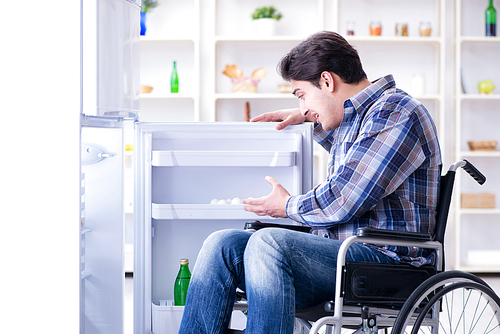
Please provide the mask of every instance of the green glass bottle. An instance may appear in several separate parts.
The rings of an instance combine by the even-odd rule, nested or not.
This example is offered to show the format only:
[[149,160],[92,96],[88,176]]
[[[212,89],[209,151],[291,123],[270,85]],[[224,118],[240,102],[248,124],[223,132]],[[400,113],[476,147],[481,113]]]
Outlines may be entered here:
[[486,36],[496,36],[496,10],[493,5],[493,0],[489,0],[489,5],[485,13],[486,32]]
[[189,265],[189,259],[180,259],[180,267],[174,286],[174,302],[175,306],[184,306],[185,304],[187,293],[191,275],[188,265]]
[[176,65],[176,61],[174,61],[173,64],[173,68],[171,76],[171,93],[178,93],[179,89],[179,83],[177,70]]

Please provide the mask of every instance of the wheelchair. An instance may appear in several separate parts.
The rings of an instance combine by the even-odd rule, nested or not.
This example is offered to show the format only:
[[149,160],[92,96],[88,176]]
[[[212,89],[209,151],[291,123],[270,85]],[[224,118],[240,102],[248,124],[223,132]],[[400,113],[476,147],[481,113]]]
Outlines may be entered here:
[[[484,281],[472,274],[459,271],[444,271],[444,237],[451,199],[456,170],[462,168],[481,185],[487,179],[470,163],[465,159],[452,165],[445,175],[441,176],[440,191],[435,232],[431,235],[420,233],[380,230],[367,227],[359,228],[355,235],[344,240],[338,253],[335,299],[307,309],[296,309],[296,327],[294,333],[355,333],[419,333],[500,333],[500,299]],[[426,265],[419,267],[403,264],[346,263],[345,259],[348,248],[354,243],[365,243],[426,248],[435,250],[436,260],[435,266]],[[265,223],[255,221],[245,223],[245,229],[257,229],[270,227],[285,228],[308,232],[308,226]],[[236,310],[245,308],[237,304]]]

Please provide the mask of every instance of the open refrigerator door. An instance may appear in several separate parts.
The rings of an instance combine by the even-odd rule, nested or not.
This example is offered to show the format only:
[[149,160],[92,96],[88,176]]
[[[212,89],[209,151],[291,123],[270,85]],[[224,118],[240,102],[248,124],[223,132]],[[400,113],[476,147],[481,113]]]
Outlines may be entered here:
[[99,0],[87,1],[81,0],[81,66],[80,70],[81,82],[81,220],[80,235],[80,333],[124,333],[124,194],[124,123],[137,120],[139,113],[140,0]]

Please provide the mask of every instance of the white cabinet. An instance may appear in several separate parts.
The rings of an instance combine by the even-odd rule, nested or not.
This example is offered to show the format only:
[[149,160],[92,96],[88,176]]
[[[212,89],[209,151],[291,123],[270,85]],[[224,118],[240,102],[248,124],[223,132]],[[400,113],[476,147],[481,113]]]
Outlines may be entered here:
[[[496,238],[497,224],[500,217],[499,201],[498,201],[500,182],[498,171],[500,164],[500,152],[497,147],[491,151],[472,151],[467,142],[500,141],[500,133],[497,128],[500,121],[500,96],[498,88],[488,95],[479,94],[478,82],[491,79],[498,87],[500,83],[500,64],[497,59],[500,52],[500,37],[485,37],[485,27],[484,14],[489,1],[460,0],[456,2],[455,71],[455,104],[456,108],[455,123],[456,138],[455,147],[457,160],[466,158],[485,174],[487,181],[481,188],[466,175],[457,174],[456,195],[456,224],[454,229],[455,235],[455,268],[475,272],[500,272],[500,247]],[[477,201],[468,204],[461,202],[464,195]],[[500,9],[500,2],[494,1],[495,8]],[[477,198],[482,196],[483,202]]]
[[[323,30],[334,30],[345,36],[358,51],[369,79],[374,80],[390,73],[394,75],[398,86],[418,98],[432,114],[438,128],[443,154],[447,161],[445,144],[446,140],[445,114],[446,106],[445,92],[446,58],[446,0],[436,0],[421,2],[403,2],[395,0],[384,1],[382,5],[369,0],[326,0],[308,1],[307,6],[301,1],[276,1],[272,4],[283,13],[283,18],[278,22],[276,35],[265,37],[256,34],[250,16],[253,10],[262,5],[256,1],[237,2],[230,0],[212,0],[208,15],[214,20],[208,22],[210,29],[201,37],[213,40],[206,45],[210,48],[211,60],[208,64],[210,72],[202,74],[208,76],[202,98],[204,118],[211,121],[243,121],[246,102],[249,103],[252,117],[264,112],[287,108],[295,108],[299,105],[294,96],[288,93],[279,93],[278,86],[282,81],[276,70],[277,62],[292,48],[313,33]],[[267,75],[258,85],[258,93],[233,93],[231,80],[222,73],[227,65],[237,64],[248,77],[256,69],[263,66],[267,71]],[[315,156],[315,183],[323,181],[326,171],[320,167],[326,165],[326,155],[319,149]],[[383,28],[381,36],[369,36],[370,20],[381,21]],[[408,24],[409,36],[395,37],[395,25],[402,22]],[[429,22],[432,30],[431,36],[421,38],[419,31],[420,21]],[[348,21],[354,21],[355,36],[347,36],[346,25]],[[423,90],[411,85],[417,75],[423,83]],[[391,8],[390,15],[386,8]]]
[[[200,5],[199,0],[182,1],[164,0],[155,8],[147,14],[146,24],[147,28],[146,33],[140,40],[141,45],[140,64],[140,84],[154,88],[150,93],[141,93],[141,121],[200,121],[200,100],[199,96],[200,68]],[[179,93],[170,93],[170,80],[174,61],[177,61],[177,70],[179,78]]]
[[[445,123],[446,97],[446,1],[442,0],[411,2],[404,2],[393,0],[378,2],[367,0],[335,0],[333,8],[334,23],[333,28],[344,36],[358,51],[369,80],[374,80],[389,73],[394,75],[397,86],[417,98],[430,112],[437,126],[444,160],[447,160],[445,143],[447,134]],[[372,21],[379,21],[382,27],[382,32],[380,36],[371,36],[369,27]],[[396,36],[396,25],[402,23],[407,24],[408,36]],[[420,27],[423,22],[427,22],[431,28],[431,36],[420,36]],[[347,35],[348,23],[354,28],[354,36]]]
[[[312,0],[307,2],[278,0],[272,3],[284,15],[277,24],[276,33],[271,36],[258,35],[250,14],[263,4],[255,0],[240,2],[229,0],[188,1],[182,2],[168,0],[163,2],[148,15],[146,36],[141,36],[141,84],[155,87],[150,94],[141,94],[141,120],[243,121],[246,102],[250,103],[251,116],[267,111],[298,106],[297,102],[291,94],[279,92],[278,85],[283,82],[276,70],[276,66],[281,57],[301,41],[313,33],[324,29],[337,31],[343,35],[358,49],[369,79],[374,80],[389,73],[394,73],[398,86],[419,98],[432,113],[440,130],[440,134],[444,136],[445,85],[446,35],[446,0],[409,1],[387,0],[381,3],[365,0]],[[267,74],[258,85],[258,93],[232,93],[232,81],[222,73],[227,65],[237,64],[242,70],[245,76],[250,77],[253,71],[262,67],[267,70]],[[180,84],[180,94],[171,94],[169,84],[173,60],[178,60]],[[369,36],[369,25],[372,20],[380,21],[383,27],[381,36]],[[409,36],[396,38],[394,30],[397,23],[407,23]],[[429,22],[432,32],[430,37],[422,37],[418,34],[420,21]],[[423,91],[412,86],[416,74],[425,81]],[[349,20],[354,22],[355,36],[347,36],[346,25]]]
[[[273,5],[283,14],[283,18],[276,24],[276,33],[271,36],[258,35],[255,23],[251,18],[252,11],[264,4],[254,0],[239,2],[228,0],[211,0],[212,21],[208,22],[211,45],[212,62],[210,64],[210,79],[207,83],[208,88],[206,97],[207,119],[213,121],[243,121],[245,106],[249,101],[251,117],[255,116],[264,112],[285,108],[296,108],[298,104],[294,96],[289,93],[280,93],[278,86],[283,81],[276,70],[276,64],[288,51],[309,35],[324,28],[324,0],[310,1],[306,5],[299,1],[274,1]],[[222,74],[226,66],[234,64],[241,68],[245,77],[249,77],[257,68],[266,68],[267,74],[257,85],[258,93],[232,93],[233,85],[229,77]]]

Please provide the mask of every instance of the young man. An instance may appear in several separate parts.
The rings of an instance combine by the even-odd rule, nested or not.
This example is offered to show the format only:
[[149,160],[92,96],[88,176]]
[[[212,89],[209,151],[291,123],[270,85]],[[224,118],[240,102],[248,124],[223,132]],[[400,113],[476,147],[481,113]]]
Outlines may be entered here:
[[[253,233],[240,230],[227,230],[215,232],[205,241],[194,268],[181,327],[179,333],[226,333],[237,287],[245,291],[248,301],[247,334],[292,333],[295,309],[309,307],[334,298],[337,252],[343,239],[354,234],[357,228],[364,226],[402,231],[432,232],[434,227],[441,167],[440,151],[435,126],[427,110],[417,101],[396,87],[392,76],[383,77],[372,83],[368,80],[356,51],[338,34],[331,32],[320,32],[310,37],[291,50],[277,65],[283,78],[291,82],[293,93],[300,101],[300,109],[283,110],[260,115],[251,121],[278,121],[277,130],[306,121],[315,122],[314,139],[330,153],[327,180],[307,193],[299,196],[291,196],[272,176],[265,179],[274,187],[270,195],[256,199],[244,199],[245,210],[261,215],[290,218],[312,227],[312,234],[280,229],[263,229]],[[348,250],[347,261],[390,263],[406,262],[417,266],[434,261],[433,253],[415,248],[355,244]]]

